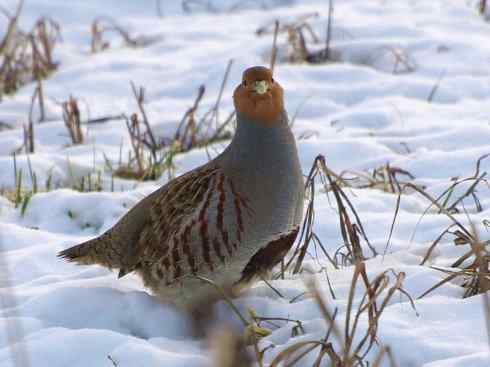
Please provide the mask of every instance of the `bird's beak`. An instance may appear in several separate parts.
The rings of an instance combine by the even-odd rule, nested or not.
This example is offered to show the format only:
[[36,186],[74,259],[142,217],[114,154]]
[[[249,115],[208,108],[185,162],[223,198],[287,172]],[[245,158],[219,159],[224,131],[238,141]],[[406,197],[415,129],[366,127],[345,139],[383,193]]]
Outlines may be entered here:
[[270,87],[268,82],[264,80],[259,80],[261,81],[255,81],[254,90],[254,91],[260,95],[264,94],[265,93],[269,90],[269,86]]

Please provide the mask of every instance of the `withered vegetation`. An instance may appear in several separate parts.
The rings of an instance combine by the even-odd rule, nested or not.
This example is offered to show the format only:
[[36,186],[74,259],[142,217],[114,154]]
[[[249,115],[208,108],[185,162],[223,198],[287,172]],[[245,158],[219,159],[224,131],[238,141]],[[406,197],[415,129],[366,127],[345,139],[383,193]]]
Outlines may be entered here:
[[[362,251],[361,241],[364,241],[373,256],[377,255],[376,251],[369,241],[359,216],[353,205],[341,187],[345,182],[342,178],[327,167],[324,156],[319,155],[315,159],[306,181],[306,195],[308,199],[306,213],[297,247],[294,249],[293,254],[284,268],[283,271],[291,266],[295,274],[301,271],[303,261],[311,244],[313,244],[315,252],[321,251],[335,268],[342,266],[355,264],[356,262],[365,260],[367,257]],[[331,192],[335,201],[343,243],[332,256],[327,252],[320,239],[314,232],[315,213],[314,209],[316,190],[316,182],[318,179],[327,196]]]
[[[463,297],[484,293],[490,289],[490,240],[480,240],[475,224],[470,218],[466,207],[465,198],[473,202],[475,213],[484,210],[478,197],[478,189],[484,183],[488,189],[489,184],[486,178],[487,172],[481,172],[480,166],[482,161],[490,156],[487,154],[479,158],[473,175],[462,179],[455,178],[452,185],[435,198],[416,185],[407,184],[406,186],[422,196],[431,203],[424,212],[419,222],[429,210],[435,210],[449,219],[450,225],[445,228],[430,245],[420,265],[425,265],[430,262],[435,249],[446,238],[451,238],[455,246],[466,248],[465,252],[447,268],[443,268],[432,265],[431,268],[445,273],[446,277],[418,297],[421,298],[448,282],[457,281],[464,289]],[[465,214],[468,223],[466,226],[457,218],[456,214]],[[465,188],[457,195],[459,185]],[[487,227],[488,222],[484,220],[482,224]]]
[[[298,63],[304,62],[313,64],[320,63],[324,63],[330,61],[338,61],[331,48],[332,30],[332,9],[331,7],[327,21],[325,41],[322,47],[322,41],[310,23],[310,20],[320,17],[318,13],[312,13],[301,16],[293,21],[282,23],[278,20],[260,27],[256,31],[256,35],[260,37],[266,35],[273,34],[273,54],[277,54],[276,41],[279,34],[285,34],[288,51],[285,62]],[[312,50],[309,44],[315,45]]]
[[[484,155],[477,162],[474,174],[465,178],[455,178],[450,187],[434,199],[422,185],[415,184],[413,174],[387,164],[373,170],[372,174],[362,173],[357,177],[352,177],[357,173],[350,171],[337,174],[327,167],[324,157],[318,156],[315,160],[306,181],[307,197],[307,210],[300,238],[288,262],[283,264],[276,278],[284,277],[286,272],[297,273],[308,273],[303,264],[307,253],[323,254],[335,269],[347,266],[353,267],[353,274],[345,310],[345,320],[341,323],[337,321],[339,309],[331,310],[321,295],[318,284],[310,279],[307,283],[307,291],[290,300],[295,303],[299,298],[312,297],[317,301],[327,326],[325,336],[321,338],[301,338],[276,354],[267,366],[303,366],[307,357],[309,366],[329,365],[339,367],[368,366],[380,366],[383,360],[391,366],[397,366],[396,359],[389,346],[384,345],[378,334],[381,316],[396,293],[402,294],[417,315],[414,299],[402,288],[406,274],[389,269],[376,276],[368,276],[366,259],[378,253],[370,244],[362,225],[361,219],[342,188],[379,189],[397,196],[396,208],[387,244],[388,248],[402,195],[420,195],[431,203],[422,217],[430,210],[448,217],[452,223],[430,246],[420,265],[427,265],[433,251],[444,236],[453,236],[455,246],[467,246],[468,250],[448,268],[430,266],[444,273],[444,278],[417,298],[424,297],[449,281],[455,281],[464,288],[464,298],[483,293],[486,304],[487,324],[490,339],[490,301],[487,294],[490,289],[490,241],[480,239],[473,223],[468,218],[469,226],[464,226],[455,214],[467,214],[468,198],[473,204],[473,210],[477,212],[482,210],[477,188],[486,183],[486,172],[481,172],[481,162],[488,157]],[[258,366],[265,366],[264,356],[275,348],[274,343],[259,343],[260,339],[268,335],[274,329],[290,325],[292,338],[306,334],[302,321],[283,317],[261,316],[250,308],[248,316],[242,315],[231,299],[225,296],[227,302],[242,321],[245,328],[244,336],[234,332],[234,337],[252,346]],[[314,231],[315,215],[315,192],[323,192],[334,197],[343,244],[333,255],[328,252]],[[327,284],[331,295],[335,299],[335,284],[332,285],[327,274]],[[281,292],[265,281],[275,294],[284,299]],[[365,289],[359,296],[360,289]]]
[[[318,27],[312,26],[312,22],[320,17],[318,12],[302,15],[291,21],[282,22],[278,19],[258,28],[255,33],[259,37],[273,34],[273,46],[271,52],[271,68],[277,60],[286,63],[296,63],[321,64],[346,61],[347,57],[342,54],[338,47],[334,47],[333,43],[334,25],[334,0],[329,0],[328,12],[325,22],[324,31],[317,31]],[[349,61],[376,68],[378,63],[391,67],[391,73],[396,74],[410,73],[416,70],[416,63],[405,48],[395,45],[385,45],[375,48]],[[284,35],[283,44],[284,52],[279,53],[279,49],[277,45],[279,35]],[[438,86],[429,94],[429,101],[433,98]],[[347,36],[352,37],[349,33],[344,31]],[[319,32],[325,34],[320,37]]]
[[7,18],[7,29],[2,39],[0,39],[0,100],[2,95],[14,93],[21,86],[36,80],[39,86],[41,80],[57,69],[58,65],[53,56],[53,51],[56,45],[61,39],[61,29],[60,25],[49,17],[43,17],[38,19],[35,23],[34,27],[28,32],[21,30],[18,23],[23,7],[23,0],[20,0],[14,14],[5,9],[0,6],[0,13]]
[[111,44],[104,36],[109,33],[115,33],[121,37],[124,46],[135,48],[148,46],[158,41],[160,37],[138,36],[133,36],[122,26],[113,19],[109,17],[99,17],[94,20],[91,25],[91,52],[94,54],[109,49]]
[[[322,296],[318,282],[309,277],[306,281],[307,297],[311,297],[316,301],[326,326],[325,335],[319,339],[302,338],[277,353],[267,365],[272,367],[287,366],[303,366],[305,357],[314,362],[307,365],[315,367],[327,364],[331,366],[342,367],[378,366],[386,359],[390,366],[397,366],[390,348],[381,344],[378,335],[381,317],[396,293],[405,297],[416,313],[415,305],[410,295],[403,289],[404,273],[399,273],[389,270],[369,279],[364,262],[358,260],[355,264],[343,323],[338,320],[339,308],[332,310]],[[213,305],[220,297],[210,296],[196,305],[197,312],[192,312],[195,327],[198,335],[207,335],[213,353],[215,366],[230,366],[229,361],[236,361],[233,365],[251,366],[254,359],[259,366],[265,366],[264,356],[266,352],[273,353],[275,347],[274,343],[260,344],[260,339],[270,334],[272,330],[291,325],[291,338],[307,335],[301,321],[283,317],[266,317],[258,315],[253,309],[248,309],[249,317],[243,316],[223,289],[220,293],[224,299],[232,308],[244,325],[245,329],[243,333],[224,325],[210,325],[213,311]],[[218,345],[228,345],[230,342],[230,348],[218,348]],[[221,338],[226,335],[228,343]],[[373,348],[378,348],[372,354]]]
[[173,136],[167,137],[157,137],[153,131],[145,110],[145,90],[142,86],[138,88],[131,82],[132,90],[140,113],[133,113],[129,118],[125,117],[132,148],[132,153],[125,164],[120,163],[118,168],[113,169],[111,163],[107,161],[109,168],[119,177],[145,180],[158,178],[165,171],[171,179],[174,172],[174,157],[178,154],[184,153],[196,148],[207,147],[215,143],[232,138],[230,129],[235,116],[234,112],[230,113],[223,121],[219,114],[221,98],[228,79],[229,72],[232,65],[232,60],[227,66],[215,104],[204,113],[200,113],[200,104],[205,92],[205,85],[200,86],[194,103],[183,115]]

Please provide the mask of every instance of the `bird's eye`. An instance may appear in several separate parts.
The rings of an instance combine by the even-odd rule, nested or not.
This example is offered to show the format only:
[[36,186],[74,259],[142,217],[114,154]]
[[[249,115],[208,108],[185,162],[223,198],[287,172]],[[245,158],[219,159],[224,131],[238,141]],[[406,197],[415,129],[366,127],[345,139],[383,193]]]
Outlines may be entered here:
[[243,80],[242,84],[244,85],[242,86],[246,86],[247,84],[246,80]]
[[271,79],[272,83],[276,83],[275,82],[274,78]]

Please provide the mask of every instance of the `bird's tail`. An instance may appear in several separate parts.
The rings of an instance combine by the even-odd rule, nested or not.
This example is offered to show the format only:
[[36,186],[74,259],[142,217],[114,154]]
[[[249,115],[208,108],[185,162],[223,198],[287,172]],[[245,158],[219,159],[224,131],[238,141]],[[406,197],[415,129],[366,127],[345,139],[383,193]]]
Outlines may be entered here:
[[67,261],[85,265],[96,264],[102,265],[111,268],[119,268],[121,264],[121,260],[119,254],[110,246],[108,246],[108,242],[104,235],[101,236],[78,245],[69,248],[58,253],[58,257],[67,260]]

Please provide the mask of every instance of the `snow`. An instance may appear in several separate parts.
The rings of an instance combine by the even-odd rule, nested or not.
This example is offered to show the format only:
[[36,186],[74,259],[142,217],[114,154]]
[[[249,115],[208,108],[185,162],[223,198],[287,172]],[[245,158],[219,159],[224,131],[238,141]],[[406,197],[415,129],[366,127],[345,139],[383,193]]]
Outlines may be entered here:
[[[144,183],[116,178],[113,183],[104,160],[116,163],[132,149],[124,121],[116,120],[88,127],[84,145],[72,146],[61,117],[60,103],[72,95],[79,99],[83,118],[92,118],[137,112],[129,81],[145,86],[147,115],[158,136],[170,136],[194,100],[200,84],[207,86],[201,112],[214,105],[229,58],[234,61],[221,104],[222,117],[233,110],[231,94],[246,66],[269,63],[272,35],[256,37],[255,30],[277,18],[287,21],[314,11],[321,16],[311,19],[312,26],[323,38],[328,1],[249,1],[241,11],[227,11],[239,2],[232,0],[210,1],[220,11],[183,14],[180,1],[162,2],[164,17],[156,16],[156,1],[88,1],[27,0],[20,21],[27,30],[39,16],[47,14],[61,24],[63,39],[53,53],[61,67],[43,83],[48,121],[35,125],[35,154],[17,154],[16,165],[22,170],[24,187],[31,187],[30,166],[41,190],[31,198],[24,212],[0,195],[0,367],[15,366],[11,352],[27,350],[32,366],[110,366],[110,357],[120,366],[211,366],[206,340],[192,335],[189,316],[155,300],[133,274],[118,280],[116,273],[97,266],[77,266],[58,260],[56,252],[106,231],[136,202],[167,181],[167,176]],[[476,1],[444,0],[419,1],[413,0],[347,0],[335,2],[332,46],[342,62],[318,65],[284,63],[287,46],[284,34],[279,36],[279,58],[274,77],[285,87],[288,115],[298,113],[293,126],[305,175],[318,153],[325,156],[329,167],[337,172],[371,170],[389,162],[391,166],[406,170],[435,198],[455,181],[475,174],[477,159],[490,152],[490,23],[477,14]],[[420,219],[430,203],[418,193],[401,195],[400,207],[387,253],[365,261],[371,279],[388,269],[406,273],[404,288],[415,300],[416,312],[405,295],[393,297],[382,316],[378,332],[379,342],[390,347],[399,366],[448,367],[486,367],[490,365],[489,345],[482,294],[464,299],[460,280],[447,283],[420,299],[415,299],[443,278],[443,273],[429,266],[448,267],[469,248],[454,245],[453,236],[445,235],[425,266],[420,264],[430,245],[451,222],[433,207]],[[253,307],[258,315],[302,320],[306,335],[290,336],[294,323],[281,323],[258,346],[275,345],[264,354],[264,362],[269,364],[278,353],[298,341],[323,338],[327,327],[314,300],[305,296],[289,302],[306,290],[300,276],[270,282],[285,298],[281,298],[261,281],[235,301],[241,310]],[[14,189],[15,183],[12,152],[22,144],[22,125],[26,123],[34,84],[30,84],[0,101],[0,121],[13,125],[15,129],[0,131],[0,189]],[[349,189],[345,191],[357,210],[370,240],[380,255],[385,251],[398,196],[375,189]],[[307,266],[315,271],[325,267],[336,297],[332,297],[322,272],[317,275],[322,295],[332,309],[338,307],[339,321],[345,317],[353,267],[334,269],[322,255],[317,260],[307,256]],[[101,15],[109,15],[133,35],[151,37],[158,41],[142,48],[127,48],[116,34],[107,34],[112,48],[94,55],[90,54],[90,22]],[[319,189],[316,198],[316,232],[331,255],[342,243],[336,210]],[[481,183],[477,192],[483,210],[479,213],[470,197],[464,200],[466,212],[454,215],[465,226],[474,221],[482,240],[490,237],[482,223],[490,216],[490,188]],[[176,175],[208,161],[206,148],[176,156]],[[70,189],[81,176],[102,173],[103,192],[81,193]],[[240,325],[225,303],[217,304],[219,321]],[[408,58],[409,71],[400,64],[395,74],[393,49]],[[23,333],[8,339],[9,325],[19,327]],[[490,170],[490,158],[481,160],[480,173]],[[225,141],[208,150],[214,156],[226,146]],[[465,191],[471,183],[457,187],[452,200]],[[313,365],[313,354],[300,362],[301,367]],[[2,6],[13,10],[17,1],[3,0]],[[56,189],[43,193],[48,179]],[[354,299],[357,305],[362,295],[359,289]],[[438,82],[432,101],[427,99]]]

